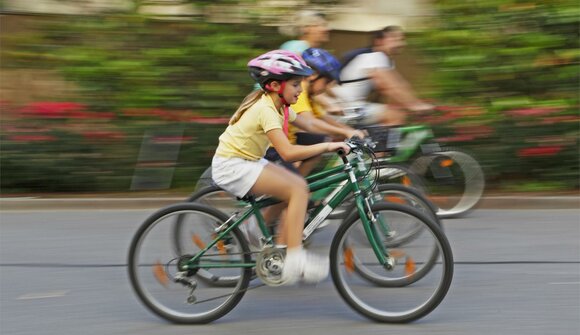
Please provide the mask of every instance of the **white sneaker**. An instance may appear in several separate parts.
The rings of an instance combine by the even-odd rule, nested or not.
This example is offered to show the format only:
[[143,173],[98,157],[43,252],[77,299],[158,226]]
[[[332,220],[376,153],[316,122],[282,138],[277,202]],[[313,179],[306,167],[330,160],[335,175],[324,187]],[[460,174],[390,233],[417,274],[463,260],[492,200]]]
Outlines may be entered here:
[[262,245],[260,238],[262,234],[260,229],[256,218],[252,215],[244,222],[238,226],[240,230],[246,239],[249,245],[251,251],[261,251]]
[[322,256],[309,252],[305,252],[306,261],[304,264],[302,278],[303,282],[315,284],[320,282],[324,280],[328,277],[329,271],[329,261],[327,257]]
[[305,251],[301,248],[296,248],[288,250],[284,263],[281,280],[283,284],[281,285],[292,285],[300,281],[313,284],[318,283],[327,278],[329,271],[329,264],[328,259]]

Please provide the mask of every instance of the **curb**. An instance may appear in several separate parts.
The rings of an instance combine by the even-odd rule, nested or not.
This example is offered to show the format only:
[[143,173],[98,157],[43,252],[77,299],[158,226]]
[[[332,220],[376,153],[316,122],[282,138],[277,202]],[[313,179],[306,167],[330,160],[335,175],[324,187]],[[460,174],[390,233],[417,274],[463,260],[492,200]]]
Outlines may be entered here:
[[[139,198],[35,198],[30,197],[26,198],[4,198],[0,199],[0,211],[52,210],[63,210],[67,209],[82,210],[108,210],[131,209],[158,209],[174,203],[182,202],[187,197]],[[484,197],[476,208],[483,209],[580,209],[580,197],[574,196],[495,196],[493,197]]]
[[580,209],[580,197],[576,196],[543,196],[539,197],[511,196],[499,196],[495,197],[484,197],[478,205],[477,208],[488,209]]

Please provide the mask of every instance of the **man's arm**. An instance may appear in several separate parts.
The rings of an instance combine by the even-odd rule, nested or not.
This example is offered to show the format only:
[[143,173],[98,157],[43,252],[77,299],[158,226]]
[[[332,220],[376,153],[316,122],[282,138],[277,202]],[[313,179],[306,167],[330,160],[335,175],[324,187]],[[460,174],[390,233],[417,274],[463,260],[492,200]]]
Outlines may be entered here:
[[424,103],[418,99],[409,83],[394,69],[375,69],[370,72],[370,76],[381,94],[394,100],[400,104],[405,108],[414,111],[422,111],[432,109],[432,106]]

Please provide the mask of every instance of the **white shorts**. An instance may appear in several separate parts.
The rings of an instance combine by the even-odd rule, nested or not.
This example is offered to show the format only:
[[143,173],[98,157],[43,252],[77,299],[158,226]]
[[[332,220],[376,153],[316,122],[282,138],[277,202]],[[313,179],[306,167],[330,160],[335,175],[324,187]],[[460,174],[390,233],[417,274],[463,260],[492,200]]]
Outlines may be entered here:
[[217,185],[238,197],[242,197],[246,195],[255,184],[264,167],[269,162],[263,158],[257,161],[252,161],[239,158],[226,158],[215,155],[212,161],[212,178]]

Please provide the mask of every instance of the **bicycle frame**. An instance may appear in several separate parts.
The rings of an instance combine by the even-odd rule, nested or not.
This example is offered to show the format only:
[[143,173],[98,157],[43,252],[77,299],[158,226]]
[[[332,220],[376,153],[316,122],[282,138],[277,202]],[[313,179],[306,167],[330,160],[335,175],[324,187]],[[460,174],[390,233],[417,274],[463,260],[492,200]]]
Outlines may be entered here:
[[[424,125],[415,125],[396,128],[398,132],[397,136],[404,139],[398,143],[397,149],[394,155],[385,157],[378,158],[379,168],[393,164],[409,161],[419,150],[425,154],[440,150],[439,144],[428,142],[435,137],[431,129]],[[324,198],[332,194],[335,185],[329,185],[333,187],[327,187],[319,189],[313,192],[312,198],[319,199]],[[320,178],[319,174],[330,171],[337,166],[338,158],[333,158],[326,166],[332,166],[329,170],[324,170],[318,173],[313,174],[306,177],[307,182]],[[342,165],[338,165],[340,168]]]
[[435,143],[425,143],[434,138],[434,135],[431,129],[424,125],[417,125],[415,126],[410,126],[395,128],[399,133],[399,136],[404,138],[398,143],[395,155],[381,159],[381,161],[391,163],[398,163],[407,161],[421,149],[423,153],[435,151],[439,146]]
[[[380,264],[386,265],[388,256],[383,245],[379,240],[375,225],[379,219],[375,218],[372,214],[369,201],[362,193],[356,178],[365,174],[366,172],[358,168],[357,163],[361,160],[357,157],[349,161],[345,156],[341,156],[344,164],[309,176],[307,182],[311,193],[347,181],[334,192],[328,201],[323,201],[308,219],[303,234],[303,239],[307,238],[328,216],[338,206],[352,193],[355,197],[356,208],[363,224],[365,233]],[[236,211],[221,226],[216,228],[217,237],[203,249],[186,262],[182,263],[180,270],[185,271],[196,268],[254,267],[256,262],[248,263],[233,262],[228,264],[221,262],[199,264],[199,259],[211,248],[224,238],[236,227],[253,215],[257,218],[258,224],[267,245],[273,245],[272,238],[260,210],[281,202],[273,197],[259,200],[250,199],[249,204],[241,215]],[[388,229],[385,225],[381,230]]]

